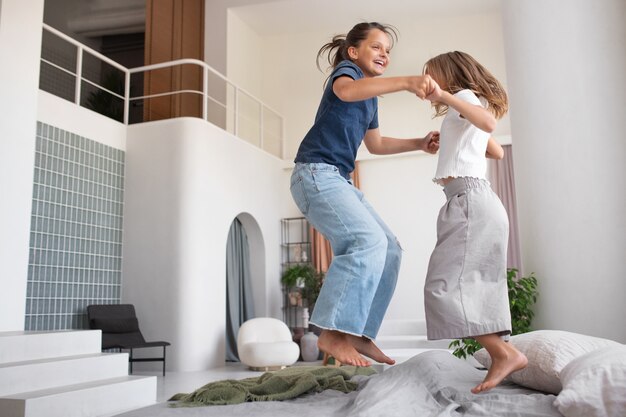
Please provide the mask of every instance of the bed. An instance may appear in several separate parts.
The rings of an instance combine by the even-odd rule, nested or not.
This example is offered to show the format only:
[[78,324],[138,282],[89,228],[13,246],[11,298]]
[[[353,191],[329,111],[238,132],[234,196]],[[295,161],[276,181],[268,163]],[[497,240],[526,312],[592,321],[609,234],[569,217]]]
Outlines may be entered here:
[[[292,400],[252,402],[224,406],[178,407],[163,403],[121,415],[125,417],[224,417],[280,417],[284,416],[311,417],[405,417],[414,416],[447,417],[475,416],[558,417],[626,417],[626,346],[616,342],[558,331],[539,331],[511,340],[529,356],[529,366],[524,373],[519,374],[517,381],[527,385],[539,384],[553,393],[533,388],[508,380],[487,393],[471,394],[470,389],[484,379],[485,372],[443,350],[426,351],[400,364],[387,368],[383,372],[369,376],[355,376],[352,380],[358,383],[358,389],[347,394],[332,390],[303,395]],[[485,357],[478,354],[476,359],[484,361]]]

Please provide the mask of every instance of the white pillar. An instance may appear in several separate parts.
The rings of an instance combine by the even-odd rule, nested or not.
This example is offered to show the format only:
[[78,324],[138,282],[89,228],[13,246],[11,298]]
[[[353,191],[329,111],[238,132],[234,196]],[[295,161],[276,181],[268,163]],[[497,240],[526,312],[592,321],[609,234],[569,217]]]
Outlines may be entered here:
[[626,341],[626,276],[626,76],[626,2],[622,0],[544,0],[540,1],[502,1],[503,28],[511,109],[511,130],[513,138],[523,264],[526,272],[535,271],[541,286],[534,328],[561,329]]
[[3,58],[0,70],[0,189],[0,331],[22,330],[24,326],[31,207],[33,183],[38,85],[44,0],[2,0],[0,16],[0,50]]

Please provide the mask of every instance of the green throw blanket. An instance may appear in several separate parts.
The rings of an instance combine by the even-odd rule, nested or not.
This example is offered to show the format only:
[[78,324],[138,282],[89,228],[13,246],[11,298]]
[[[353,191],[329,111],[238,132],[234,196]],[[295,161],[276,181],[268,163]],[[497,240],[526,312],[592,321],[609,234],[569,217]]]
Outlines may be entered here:
[[307,393],[320,392],[327,389],[332,389],[347,393],[353,391],[358,387],[357,383],[349,380],[356,375],[363,375],[367,376],[377,373],[371,367],[365,367],[343,366],[339,367],[309,366],[294,366],[274,372],[267,372],[260,376],[238,380],[226,380],[209,383],[189,394],[180,393],[173,396],[169,401],[179,401],[170,405],[177,407],[184,406],[227,405],[255,401],[279,401],[291,399]]

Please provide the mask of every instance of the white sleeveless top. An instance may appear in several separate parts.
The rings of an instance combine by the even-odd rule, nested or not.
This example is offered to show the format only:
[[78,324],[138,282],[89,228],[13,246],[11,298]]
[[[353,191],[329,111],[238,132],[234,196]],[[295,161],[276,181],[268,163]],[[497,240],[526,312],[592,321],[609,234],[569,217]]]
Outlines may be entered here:
[[[485,155],[488,141],[491,134],[483,131],[461,116],[459,112],[450,106],[440,128],[440,143],[438,163],[436,173],[433,181],[441,185],[443,179],[450,177],[469,177],[481,179],[486,179],[487,163]],[[470,103],[487,108],[487,101],[483,98],[479,99],[472,91],[466,89],[458,92],[453,96]]]

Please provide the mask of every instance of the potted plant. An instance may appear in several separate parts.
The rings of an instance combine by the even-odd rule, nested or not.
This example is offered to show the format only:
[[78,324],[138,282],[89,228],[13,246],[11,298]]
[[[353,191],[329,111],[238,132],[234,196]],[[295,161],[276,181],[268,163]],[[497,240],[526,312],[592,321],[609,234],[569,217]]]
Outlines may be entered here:
[[123,101],[109,92],[111,91],[120,95],[124,95],[124,85],[125,81],[121,73],[115,70],[106,73],[103,77],[101,87],[97,87],[96,90],[90,92],[86,99],[85,107],[110,118],[122,122],[124,117],[123,110],[124,110]]
[[[513,335],[529,332],[534,313],[532,307],[535,303],[538,297],[537,280],[532,272],[528,277],[517,277],[518,270],[510,267],[507,271],[507,279],[509,302],[511,314],[512,334]],[[449,348],[454,348],[453,354],[460,358],[465,358],[469,355],[473,355],[482,346],[473,339],[455,339],[450,343]]]
[[[315,269],[310,263],[293,265],[286,270],[281,277],[281,281],[285,288],[290,306],[289,310],[293,311],[294,307],[297,315],[302,315],[302,327],[292,327],[293,340],[300,345],[301,350],[302,360],[307,361],[311,361],[319,359],[319,350],[317,346],[318,334],[314,325],[310,327],[308,321],[309,315],[312,311],[320,291],[323,282],[324,274],[315,270]],[[299,323],[296,318],[295,323]]]
[[299,264],[288,268],[283,274],[281,278],[281,282],[289,292],[293,288],[298,288],[302,298],[306,300],[310,309],[314,305],[320,290],[323,279],[323,273],[318,272],[309,264]]

